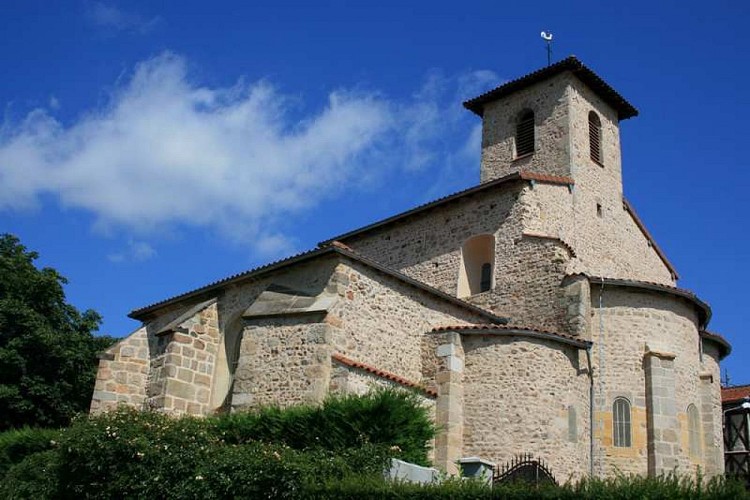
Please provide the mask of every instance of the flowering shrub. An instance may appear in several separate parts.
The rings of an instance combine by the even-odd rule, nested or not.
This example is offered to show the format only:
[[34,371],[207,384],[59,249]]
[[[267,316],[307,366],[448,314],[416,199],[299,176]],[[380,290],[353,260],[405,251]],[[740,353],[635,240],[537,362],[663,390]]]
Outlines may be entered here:
[[[43,498],[56,497],[97,498],[221,498],[240,496],[282,498],[299,494],[306,487],[356,474],[361,477],[381,476],[390,456],[413,457],[426,462],[427,442],[434,434],[427,412],[413,395],[381,390],[369,396],[334,398],[317,407],[305,406],[286,409],[268,408],[251,413],[201,418],[191,417],[175,418],[156,412],[142,412],[126,408],[93,417],[78,417],[69,428],[58,431],[40,431],[25,438],[30,444],[22,451],[7,454],[6,464],[13,465],[0,479],[0,498]],[[18,444],[26,441],[8,437],[6,441]]]

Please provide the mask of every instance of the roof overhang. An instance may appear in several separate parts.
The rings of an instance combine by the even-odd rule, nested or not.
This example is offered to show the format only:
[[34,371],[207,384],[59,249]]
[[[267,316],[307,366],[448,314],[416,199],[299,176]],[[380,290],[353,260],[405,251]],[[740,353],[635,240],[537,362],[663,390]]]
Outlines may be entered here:
[[625,279],[609,278],[584,275],[592,285],[598,285],[604,287],[612,287],[629,288],[642,291],[646,291],[670,295],[684,299],[693,305],[698,313],[700,329],[703,329],[709,323],[712,313],[710,306],[705,302],[698,298],[692,291],[661,284],[657,283]]
[[718,334],[704,330],[699,332],[702,340],[711,342],[715,344],[719,347],[720,359],[724,359],[726,357],[731,353],[732,349],[731,345],[725,338]]
[[463,103],[464,107],[478,115],[483,116],[485,104],[497,100],[512,94],[532,85],[542,82],[565,72],[571,72],[617,112],[619,120],[624,120],[638,115],[638,110],[600,77],[585,65],[575,56],[570,56],[565,59],[502,85],[490,91]]
[[522,171],[512,173],[507,175],[440,198],[387,218],[337,236],[319,243],[322,247],[336,241],[345,241],[352,237],[360,235],[422,213],[499,187],[506,187],[515,182],[522,181],[533,184],[534,182],[571,187],[576,183],[573,178],[543,174],[532,172]]
[[[216,297],[228,286],[244,283],[267,276],[277,271],[330,255],[342,257],[361,264],[378,272],[389,276],[413,288],[421,290],[438,299],[483,317],[490,323],[503,324],[507,323],[509,319],[492,314],[486,310],[457,298],[356,253],[339,242],[335,242],[330,245],[307,252],[270,264],[228,277],[205,286],[133,311],[128,316],[134,319],[144,321],[163,308],[185,301],[200,300],[208,300]],[[311,303],[310,307],[324,307],[323,303]]]
[[433,328],[432,333],[454,332],[465,335],[506,336],[517,336],[544,340],[548,340],[582,349],[588,349],[592,344],[592,342],[572,336],[544,330],[506,325],[458,325],[456,326],[448,326]]

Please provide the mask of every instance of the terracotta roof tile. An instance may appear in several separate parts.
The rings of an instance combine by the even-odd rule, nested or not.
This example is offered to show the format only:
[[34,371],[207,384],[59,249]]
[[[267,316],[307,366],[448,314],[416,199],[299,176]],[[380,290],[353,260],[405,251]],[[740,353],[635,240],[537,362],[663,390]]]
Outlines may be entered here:
[[383,370],[368,364],[358,361],[356,361],[339,353],[335,353],[330,356],[338,362],[351,367],[363,370],[379,377],[386,379],[403,386],[416,389],[433,398],[437,397],[438,393],[434,390],[425,388],[421,385],[417,383],[395,374],[389,371]]
[[721,392],[722,404],[730,403],[740,401],[746,398],[750,398],[750,384],[745,385],[726,387],[722,387]]

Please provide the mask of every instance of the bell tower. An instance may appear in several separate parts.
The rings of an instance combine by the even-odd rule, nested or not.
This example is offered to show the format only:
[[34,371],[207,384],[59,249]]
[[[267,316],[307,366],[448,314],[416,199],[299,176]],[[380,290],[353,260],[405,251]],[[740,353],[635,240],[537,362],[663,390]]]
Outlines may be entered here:
[[619,121],[638,115],[638,111],[597,75],[585,66],[574,55],[563,60],[496,88],[464,103],[465,107],[483,118],[481,166],[481,183],[522,171],[578,179],[582,171],[596,167],[603,170],[611,191],[622,193],[619,132]]

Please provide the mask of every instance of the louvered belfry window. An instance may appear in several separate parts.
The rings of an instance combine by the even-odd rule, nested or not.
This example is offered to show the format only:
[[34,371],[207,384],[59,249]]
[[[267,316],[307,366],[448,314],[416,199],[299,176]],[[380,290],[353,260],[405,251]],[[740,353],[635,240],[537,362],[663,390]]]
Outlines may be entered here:
[[601,122],[599,117],[593,110],[589,114],[589,129],[590,151],[590,158],[600,165],[603,164],[602,156],[601,137]]
[[534,133],[534,115],[533,111],[528,110],[521,113],[520,118],[517,124],[516,135],[516,157],[523,156],[534,152],[534,144],[535,140]]

